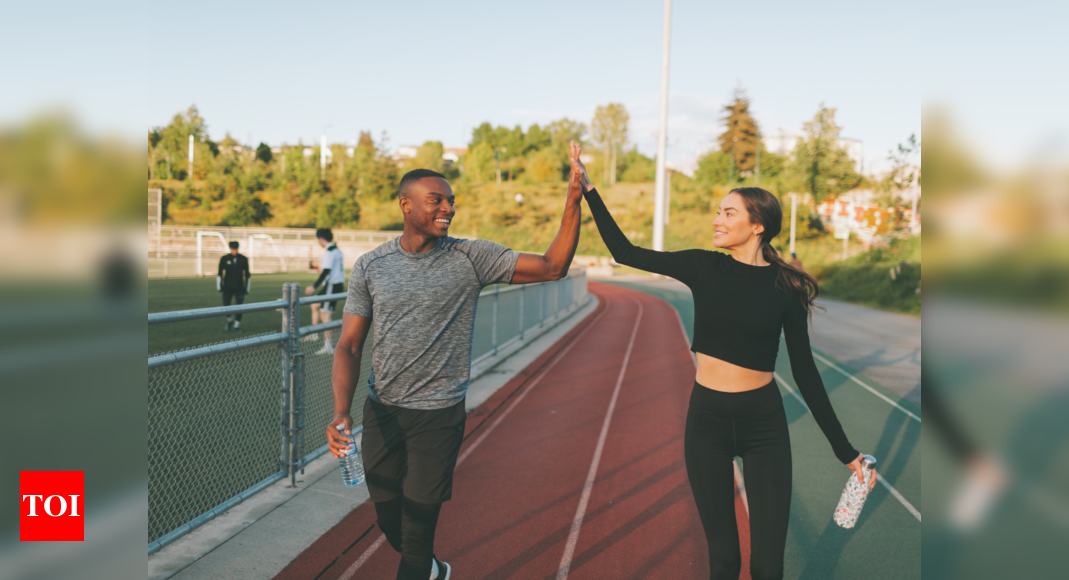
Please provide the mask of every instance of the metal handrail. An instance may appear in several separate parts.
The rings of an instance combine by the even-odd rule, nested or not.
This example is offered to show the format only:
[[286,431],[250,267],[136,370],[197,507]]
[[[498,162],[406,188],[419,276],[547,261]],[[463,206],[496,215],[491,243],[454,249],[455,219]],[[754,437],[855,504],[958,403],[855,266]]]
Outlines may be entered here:
[[266,335],[232,341],[149,357],[148,362],[148,368],[153,368],[214,355],[262,345],[285,341],[290,337],[288,333],[273,333]]
[[284,308],[288,306],[289,302],[283,299],[273,301],[227,306],[166,312],[148,313],[148,325],[230,315]]
[[319,303],[330,301],[342,300],[347,297],[347,292],[338,293],[323,295],[318,295],[303,297],[298,300],[300,305]]
[[330,330],[342,327],[342,321],[340,320],[309,326],[299,328],[299,337],[303,337],[312,334],[323,331]]

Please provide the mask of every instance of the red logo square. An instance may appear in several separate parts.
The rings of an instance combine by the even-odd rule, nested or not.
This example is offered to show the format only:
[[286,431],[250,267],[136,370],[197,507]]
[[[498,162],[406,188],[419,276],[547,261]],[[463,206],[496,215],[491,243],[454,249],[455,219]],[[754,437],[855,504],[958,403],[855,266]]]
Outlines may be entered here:
[[84,541],[84,471],[20,471],[20,541]]

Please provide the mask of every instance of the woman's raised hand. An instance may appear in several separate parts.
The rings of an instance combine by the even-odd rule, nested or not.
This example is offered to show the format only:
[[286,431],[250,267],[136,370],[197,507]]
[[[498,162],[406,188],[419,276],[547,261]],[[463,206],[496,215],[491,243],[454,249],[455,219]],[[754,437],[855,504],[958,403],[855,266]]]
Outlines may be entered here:
[[570,145],[570,154],[571,176],[570,182],[582,188],[582,192],[592,189],[592,184],[586,171],[585,166],[580,159],[581,147],[571,140]]

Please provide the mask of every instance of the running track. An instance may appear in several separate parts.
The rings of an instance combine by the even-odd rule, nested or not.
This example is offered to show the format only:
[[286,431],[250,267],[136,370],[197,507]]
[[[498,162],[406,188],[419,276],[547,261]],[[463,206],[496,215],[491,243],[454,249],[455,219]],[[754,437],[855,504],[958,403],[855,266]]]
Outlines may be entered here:
[[[694,371],[688,343],[673,308],[660,299],[627,289],[592,282],[589,289],[601,299],[597,310],[468,417],[466,435],[455,476],[453,499],[443,506],[436,541],[436,554],[453,565],[455,578],[593,579],[602,578],[708,578],[707,550],[683,463],[684,422]],[[286,567],[277,579],[394,578],[399,559],[374,525],[374,509],[369,502],[357,508]],[[742,495],[736,498],[736,511],[743,543],[744,578],[748,578],[748,527]]]
[[[642,292],[623,286],[590,282],[589,289],[601,299],[598,309],[470,415],[455,478],[454,497],[442,507],[435,553],[454,566],[454,579],[708,578],[707,551],[683,464],[683,429],[694,369],[688,341],[675,309],[691,317],[691,296],[633,285]],[[776,372],[791,430],[794,469],[791,520],[785,559],[785,577],[813,580],[832,578],[920,578],[920,489],[920,408],[814,352],[830,397],[853,444],[880,457],[881,483],[872,493],[856,529],[842,530],[829,521],[848,471],[838,463],[794,387],[783,343]],[[377,529],[372,505],[359,506],[294,560],[276,577],[282,579],[394,578],[399,559]],[[745,491],[737,492],[736,513],[743,549],[743,578],[749,578]]]

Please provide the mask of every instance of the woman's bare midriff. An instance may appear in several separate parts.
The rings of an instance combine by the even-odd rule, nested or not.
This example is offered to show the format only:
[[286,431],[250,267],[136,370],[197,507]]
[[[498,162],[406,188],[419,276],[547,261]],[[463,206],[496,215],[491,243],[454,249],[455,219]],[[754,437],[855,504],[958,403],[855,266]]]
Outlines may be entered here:
[[770,383],[773,379],[773,373],[749,369],[700,353],[696,353],[697,364],[696,383],[713,390],[725,392],[743,392],[758,389]]

